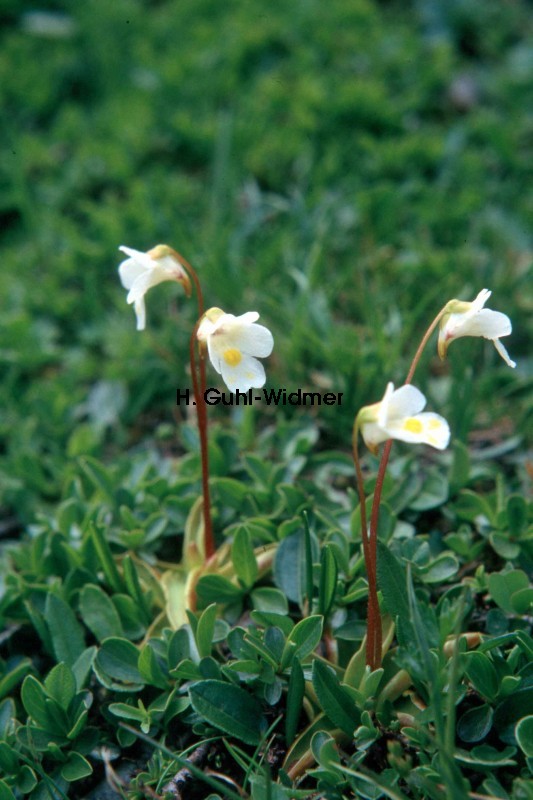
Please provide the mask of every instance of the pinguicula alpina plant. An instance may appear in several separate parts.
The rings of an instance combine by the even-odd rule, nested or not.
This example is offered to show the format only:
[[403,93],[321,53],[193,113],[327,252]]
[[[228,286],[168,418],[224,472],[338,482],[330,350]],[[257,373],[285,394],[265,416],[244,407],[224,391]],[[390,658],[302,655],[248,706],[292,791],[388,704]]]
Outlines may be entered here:
[[145,295],[149,289],[164,281],[178,281],[190,298],[194,282],[198,306],[198,319],[192,331],[189,342],[190,367],[198,424],[201,457],[203,512],[203,542],[186,542],[193,552],[184,554],[185,562],[190,555],[189,567],[195,566],[204,558],[208,564],[215,554],[215,546],[212,523],[209,478],[208,431],[206,395],[206,353],[217,373],[221,376],[231,392],[263,387],[266,379],[264,368],[258,358],[269,356],[273,348],[273,336],[266,327],[256,324],[259,314],[254,311],[237,317],[214,307],[204,313],[203,293],[197,273],[183,256],[169,246],[160,244],[145,253],[123,246],[118,248],[129,257],[119,265],[119,276],[124,287],[128,289],[127,302],[134,305],[138,330],[143,330],[146,324]]
[[[511,367],[516,367],[499,339],[512,333],[511,321],[504,313],[483,308],[492,292],[484,288],[471,303],[453,299],[447,302],[432,322],[423,337],[413,359],[404,385],[395,390],[392,383],[388,384],[384,397],[380,402],[361,408],[355,418],[352,436],[352,446],[359,498],[363,549],[368,581],[368,599],[366,653],[366,664],[373,670],[380,668],[382,656],[382,624],[379,604],[377,578],[377,536],[382,489],[392,445],[394,439],[409,443],[423,443],[441,450],[446,448],[450,439],[450,430],[445,418],[431,412],[423,412],[426,402],[424,395],[411,384],[420,357],[435,329],[439,326],[438,353],[442,360],[446,357],[448,346],[455,339],[467,336],[479,336],[491,340],[504,361]],[[385,442],[379,466],[371,508],[370,522],[367,520],[364,484],[358,449],[359,433],[372,453],[377,454],[379,445]]]

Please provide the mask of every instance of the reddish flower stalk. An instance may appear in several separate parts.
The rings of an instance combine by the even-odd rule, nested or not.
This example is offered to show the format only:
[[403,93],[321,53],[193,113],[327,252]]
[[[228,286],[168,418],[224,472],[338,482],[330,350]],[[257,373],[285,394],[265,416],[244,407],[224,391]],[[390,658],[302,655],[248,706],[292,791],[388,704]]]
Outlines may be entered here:
[[[384,480],[392,446],[392,439],[387,440],[384,446],[376,480],[371,512],[369,529],[367,529],[367,520],[363,479],[358,451],[358,427],[356,418],[352,436],[352,447],[360,505],[360,510],[363,550],[368,579],[367,639],[366,648],[366,661],[371,670],[377,669],[381,666],[382,650],[382,627],[379,606],[377,579],[377,539],[380,505]],[[410,384],[421,356],[432,334],[446,311],[445,306],[435,318],[424,335],[418,347],[406,377],[405,384]]]
[[[215,551],[211,512],[209,480],[208,427],[207,408],[205,401],[206,384],[205,349],[197,342],[197,331],[204,313],[204,306],[203,295],[198,277],[195,270],[180,254],[176,252],[177,257],[189,274],[195,286],[198,304],[198,320],[192,331],[189,343],[189,350],[191,373],[198,425],[200,444],[204,526],[204,542],[205,556],[208,561]],[[198,345],[198,363],[196,357],[196,349]]]

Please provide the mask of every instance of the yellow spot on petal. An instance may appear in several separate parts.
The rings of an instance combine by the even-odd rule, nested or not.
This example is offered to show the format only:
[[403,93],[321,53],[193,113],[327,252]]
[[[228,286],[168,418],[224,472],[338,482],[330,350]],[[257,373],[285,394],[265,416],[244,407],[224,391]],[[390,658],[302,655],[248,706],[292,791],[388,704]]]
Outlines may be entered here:
[[403,426],[405,430],[415,434],[421,433],[423,429],[423,424],[418,419],[414,418],[407,418],[404,423]]
[[441,421],[437,419],[431,419],[429,422],[429,429],[434,430],[439,429],[443,426],[442,425]]
[[223,354],[224,361],[230,366],[233,367],[237,366],[242,360],[242,356],[241,351],[235,348],[230,348],[225,350]]

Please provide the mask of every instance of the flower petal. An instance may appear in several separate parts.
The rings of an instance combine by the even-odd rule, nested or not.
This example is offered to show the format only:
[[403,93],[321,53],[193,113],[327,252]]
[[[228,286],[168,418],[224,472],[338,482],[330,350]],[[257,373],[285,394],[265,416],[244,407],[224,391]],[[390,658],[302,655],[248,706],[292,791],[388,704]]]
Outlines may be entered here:
[[118,268],[120,280],[124,288],[130,289],[137,278],[146,271],[145,267],[137,261],[132,258],[125,259],[127,260],[122,261]]
[[241,346],[243,353],[259,357],[266,357],[270,355],[273,349],[274,342],[272,333],[264,326],[256,324],[252,324],[243,329],[242,333]]
[[243,355],[242,360],[236,366],[231,366],[223,359],[220,360],[221,371],[222,377],[228,388],[232,392],[240,391],[245,392],[252,388],[261,388],[266,383],[266,376],[262,363],[252,356],[247,355]]
[[505,362],[511,367],[514,368],[516,367],[516,363],[510,358],[506,349],[499,339],[497,338],[492,339],[496,349]]
[[482,309],[476,314],[464,322],[456,336],[480,336],[489,339],[493,339],[508,335],[512,332],[512,325],[508,316],[500,312],[488,309]]
[[134,308],[136,316],[137,322],[137,330],[144,330],[146,325],[146,309],[143,295],[134,302]]
[[[246,354],[261,357],[269,356],[273,347],[273,338],[271,332],[263,326],[254,324],[240,324],[233,315],[224,315],[212,325],[211,330],[207,334],[211,339],[214,347],[220,350],[235,348]],[[200,331],[202,336],[208,331],[207,326],[204,331]]]
[[375,408],[377,412],[376,425],[383,427],[385,424],[387,419],[390,400],[394,392],[394,384],[390,381],[387,385],[383,398],[379,403],[375,404],[367,408],[374,410]]
[[375,451],[377,446],[391,437],[379,424],[373,422],[371,423],[363,423],[360,429],[361,435],[366,445],[370,450]]
[[391,395],[388,403],[387,416],[385,423],[387,425],[392,420],[399,418],[413,416],[419,413],[426,406],[426,398],[420,390],[409,384],[400,387],[395,391]]
[[182,264],[177,259],[170,255],[165,255],[153,260],[155,265],[156,265],[166,273],[167,279],[179,281],[180,280],[188,277],[186,272]]
[[138,275],[130,289],[127,298],[127,303],[133,303],[145,294],[149,289],[158,284],[169,279],[168,273],[156,263],[151,269],[145,271]]
[[[251,312],[246,312],[238,317],[234,317],[235,323],[247,325],[254,323],[258,320],[260,316],[258,312],[253,311]],[[233,316],[232,314],[227,316]]]
[[154,262],[152,258],[144,252],[140,251],[124,246],[120,246],[118,249],[123,252],[128,256],[135,261],[145,269],[150,269],[154,267]]
[[231,330],[234,326],[236,318],[233,314],[222,313],[217,317],[215,321],[207,320],[211,322],[211,328],[209,334],[210,335],[221,332],[221,329],[227,330]]
[[217,373],[221,374],[222,370],[222,349],[218,347],[216,342],[212,336],[207,336],[207,344],[209,357],[212,364]]
[[491,290],[486,289],[482,289],[471,304],[471,308],[470,311],[476,313],[482,309],[487,301],[490,297],[492,293]]
[[450,430],[447,421],[439,415],[431,412],[427,412],[407,417],[401,419],[394,420],[387,426],[386,431],[388,438],[392,438],[409,443],[423,443],[428,444],[438,449],[445,449],[449,443],[450,435]]

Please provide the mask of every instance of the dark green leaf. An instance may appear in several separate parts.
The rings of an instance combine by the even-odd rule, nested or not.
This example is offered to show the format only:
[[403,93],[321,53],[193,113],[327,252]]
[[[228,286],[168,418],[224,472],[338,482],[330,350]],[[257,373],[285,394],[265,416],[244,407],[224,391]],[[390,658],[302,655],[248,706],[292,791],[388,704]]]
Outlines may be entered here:
[[[37,778],[34,770],[28,765],[24,764],[19,770],[17,778],[17,788],[26,795],[33,790],[37,784]],[[33,794],[31,799],[33,800]]]
[[168,650],[168,659],[169,665],[172,669],[180,662],[185,659],[190,658],[191,654],[190,649],[190,642],[188,630],[184,628],[181,628],[174,632],[170,640]]
[[320,731],[314,734],[311,743],[311,750],[317,762],[322,769],[327,770],[331,781],[336,782],[343,777],[341,772],[336,769],[340,764],[340,757],[337,743],[334,738],[324,731]]
[[[307,590],[306,583],[306,563],[305,533],[301,530],[288,536],[281,541],[276,553],[274,564],[274,576],[277,586],[282,590],[289,600],[301,604]],[[312,560],[318,559],[318,550],[315,539],[311,536],[312,548]]]
[[65,663],[60,663],[53,668],[45,680],[44,685],[49,696],[55,700],[63,710],[67,711],[72,700],[76,693],[76,682],[73,671]]
[[108,471],[101,462],[94,458],[89,456],[84,456],[80,461],[80,466],[95,488],[100,490],[106,499],[114,502],[114,489],[113,482]]
[[288,636],[287,643],[296,645],[291,657],[297,658],[301,661],[305,659],[316,647],[320,641],[323,627],[323,619],[321,615],[317,615],[301,619],[292,630]]
[[529,581],[527,575],[521,570],[511,570],[507,572],[493,573],[488,576],[488,585],[489,591],[495,603],[501,608],[508,613],[514,613],[511,598],[514,593],[520,590],[529,588]]
[[15,749],[3,741],[0,741],[0,770],[5,774],[15,773],[18,771],[19,763],[18,756]]
[[519,543],[510,540],[507,532],[496,532],[498,531],[490,533],[489,540],[492,547],[498,555],[507,560],[515,560],[520,554],[521,548]]
[[305,568],[304,572],[305,576],[305,594],[308,609],[312,609],[314,588],[313,575],[313,558],[311,532],[309,526],[308,515],[306,511],[303,512],[304,528],[304,541],[305,563]]
[[91,538],[95,548],[102,569],[108,584],[114,591],[119,593],[123,591],[123,585],[109,545],[103,533],[96,525],[92,525],[91,532]]
[[71,608],[60,598],[50,592],[47,598],[45,609],[45,619],[49,629],[53,649],[57,660],[65,662],[68,666],[72,666],[85,648],[84,633]]
[[481,495],[471,490],[462,490],[458,498],[455,503],[455,508],[457,513],[460,518],[465,519],[470,522],[474,522],[475,518],[481,516],[486,518],[492,526],[496,524],[495,512],[488,501]]
[[254,697],[239,687],[222,681],[214,680],[205,680],[194,685],[189,690],[192,705],[195,711],[210,724],[230,735],[250,745],[258,745],[267,729],[266,721],[263,717],[260,704]]
[[273,626],[278,627],[287,637],[294,628],[294,624],[289,616],[275,613],[252,611],[251,616],[252,620],[257,624],[264,627]]
[[513,593],[511,597],[511,605],[514,613],[520,615],[528,614],[533,607],[533,587],[528,587]]
[[453,455],[452,463],[449,474],[449,482],[452,495],[468,483],[470,472],[470,456],[468,448],[459,440],[454,440],[452,447]]
[[198,597],[205,603],[232,603],[240,600],[243,596],[243,590],[238,587],[226,578],[219,575],[207,575],[200,578],[196,586]]
[[466,742],[478,742],[484,740],[490,731],[492,725],[493,713],[492,709],[489,705],[485,704],[484,705],[470,709],[462,715],[457,724],[457,731],[461,739]]
[[67,734],[67,738],[72,741],[78,738],[85,727],[87,723],[88,717],[88,710],[83,702],[79,707],[78,713],[76,717],[75,721],[71,728]]
[[94,635],[99,642],[111,636],[122,636],[123,632],[121,622],[117,611],[113,603],[109,597],[98,585],[88,584],[82,590],[80,598],[80,613],[84,622]]
[[437,507],[443,505],[448,498],[449,490],[447,481],[441,472],[436,468],[428,470],[428,471],[423,481],[421,489],[413,500],[409,504],[410,508],[419,511],[426,511]]
[[382,591],[385,608],[394,619],[399,618],[401,629],[406,635],[411,628],[411,617],[408,598],[406,572],[403,566],[386,545],[378,541],[377,546],[377,571],[378,587]]
[[420,574],[421,580],[425,583],[442,583],[454,576],[457,572],[459,568],[459,563],[454,555],[442,553],[430,562],[428,566],[420,570]]
[[93,661],[97,651],[96,646],[92,646],[84,650],[73,665],[72,670],[75,677],[77,689],[79,692],[85,685],[85,683],[90,673]]
[[326,617],[330,611],[335,595],[337,584],[338,569],[334,551],[330,546],[325,545],[321,554],[319,592],[318,607],[319,613]]
[[231,556],[236,575],[244,587],[248,589],[253,586],[258,574],[258,566],[251,542],[250,536],[246,528],[241,527],[236,530],[231,550]]
[[0,779],[0,800],[16,800],[15,796],[9,787],[4,780]]
[[529,758],[533,757],[533,715],[529,715],[524,717],[517,723],[515,731],[516,740],[524,754]]
[[162,667],[150,643],[149,642],[142,647],[138,660],[138,668],[142,678],[146,683],[161,689],[168,689],[168,677]]
[[146,633],[146,627],[142,620],[142,614],[140,613],[138,604],[133,600],[131,596],[124,594],[113,594],[112,601],[118,613],[123,631],[123,637],[135,640],[139,639]]
[[496,670],[492,662],[488,656],[481,652],[472,652],[465,655],[466,663],[466,674],[476,690],[484,697],[489,700],[493,700],[499,691],[499,682]]
[[94,668],[97,675],[107,687],[125,690],[129,688],[133,690],[141,687],[144,682],[137,666],[139,653],[138,649],[130,641],[120,638],[110,638],[103,643],[96,656],[94,663]]
[[519,538],[526,529],[528,520],[528,512],[526,500],[520,495],[511,495],[507,500],[507,518],[510,536],[514,538]]
[[122,563],[124,578],[129,595],[136,605],[137,608],[142,615],[144,621],[148,623],[150,619],[150,609],[146,599],[145,593],[142,589],[136,565],[128,554],[124,559]]
[[49,719],[48,730],[57,735],[58,736],[64,736],[68,733],[70,726],[67,714],[56,701],[48,697],[45,701],[45,707]]
[[254,607],[257,611],[264,612],[270,612],[281,615],[287,615],[288,607],[287,597],[280,590],[273,587],[260,587],[253,590],[250,596]]
[[34,676],[30,675],[24,679],[21,690],[21,696],[22,702],[27,713],[40,727],[47,729],[51,723],[46,707],[46,702],[47,696],[44,688]]
[[14,687],[22,680],[31,669],[32,665],[30,660],[26,658],[22,658],[12,669],[2,676],[0,680],[0,699],[1,699],[11,692]]
[[471,765],[493,768],[504,766],[513,766],[517,763],[512,757],[516,752],[516,748],[512,747],[507,747],[501,752],[488,745],[480,745],[473,748],[468,752],[460,750],[456,751],[455,758],[459,761]]
[[219,497],[222,505],[227,505],[233,508],[241,509],[245,498],[249,491],[249,487],[243,483],[232,478],[222,477],[216,477],[213,481],[213,487],[219,493]]
[[360,721],[360,715],[349,693],[341,685],[333,669],[316,659],[313,663],[312,683],[322,709],[333,723],[346,733],[351,736]]
[[12,698],[7,698],[0,702],[0,738],[7,738],[10,734],[13,728],[16,712],[15,704]]
[[203,611],[198,621],[195,637],[197,647],[200,658],[210,656],[212,650],[216,617],[217,613],[217,606],[214,602]]
[[142,709],[137,706],[133,706],[125,703],[111,703],[109,706],[109,711],[117,717],[138,722],[143,722],[147,716],[147,711]]
[[501,739],[508,743],[515,743],[514,728],[516,724],[529,710],[533,708],[533,686],[529,686],[525,688],[516,690],[497,705],[494,711],[494,725],[498,730]]
[[79,753],[74,751],[69,754],[67,762],[61,769],[61,774],[64,779],[70,782],[76,781],[86,777],[92,774],[93,770],[91,764]]

